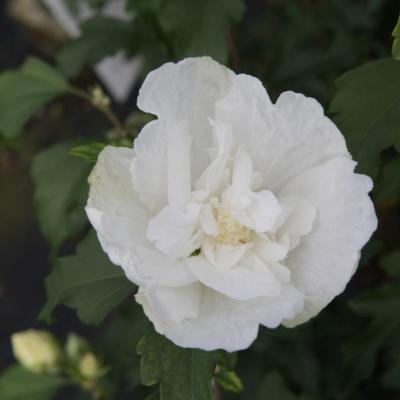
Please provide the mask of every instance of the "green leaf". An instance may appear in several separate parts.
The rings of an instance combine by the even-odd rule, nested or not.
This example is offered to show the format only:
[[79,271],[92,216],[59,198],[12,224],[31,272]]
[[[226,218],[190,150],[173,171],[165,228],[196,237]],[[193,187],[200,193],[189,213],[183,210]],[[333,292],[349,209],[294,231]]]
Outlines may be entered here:
[[35,203],[41,231],[51,245],[55,254],[64,241],[81,233],[88,223],[84,210],[84,206],[87,200],[88,190],[87,178],[91,167],[85,161],[75,158],[69,154],[71,148],[82,142],[76,139],[58,144],[38,154],[33,161],[32,176],[35,186]]
[[99,15],[85,21],[81,25],[82,33],[80,37],[66,44],[57,56],[57,63],[60,69],[69,77],[75,76],[81,70],[84,65],[93,65],[105,57],[113,54],[122,49],[127,49],[132,42],[135,32],[132,23],[113,18]]
[[101,248],[95,233],[91,232],[78,246],[76,255],[60,258],[52,271],[45,281],[47,296],[47,302],[40,315],[41,319],[49,320],[55,307],[62,303],[77,310],[79,317],[84,323],[98,325],[109,312],[123,301],[132,291],[134,286],[125,276],[122,269],[112,264]]
[[41,374],[36,374],[29,371],[18,365],[14,365],[5,370],[0,377],[0,400],[45,400],[52,399],[55,394],[62,385],[60,379],[56,376]]
[[224,390],[233,392],[238,393],[243,391],[243,384],[239,376],[233,371],[227,369],[223,367],[218,367],[218,368],[215,374],[215,378],[218,383]]
[[228,31],[231,24],[239,21],[243,15],[244,9],[244,4],[242,0],[206,0],[198,1],[176,0],[169,0],[157,15],[163,30],[172,41],[175,53],[175,57],[178,59],[191,56],[200,56],[207,55],[212,57],[222,63],[226,63],[228,58]]
[[197,349],[190,349],[178,347],[164,337],[159,335],[153,331],[149,331],[141,340],[137,347],[137,351],[141,356],[141,380],[144,385],[151,386],[159,382],[160,386],[160,398],[164,400],[212,400],[213,396],[211,384],[215,365],[225,359],[223,351],[215,351],[209,352]]
[[350,152],[359,163],[359,170],[369,174],[376,173],[381,151],[393,145],[400,135],[400,63],[392,59],[384,59],[371,62],[346,73],[336,81],[338,90],[329,110],[335,114],[334,120],[345,136]]
[[397,23],[392,33],[392,36],[395,38],[393,42],[392,51],[393,58],[397,60],[400,60],[400,15]]
[[96,162],[99,154],[107,145],[107,143],[95,142],[92,143],[73,147],[70,152],[71,155],[77,156],[83,158],[88,161],[92,163]]
[[68,83],[58,71],[49,65],[36,58],[29,58],[20,70],[14,71],[8,71],[0,74],[0,132],[5,136],[9,138],[17,136],[21,133],[24,126],[32,116],[36,113],[48,102],[58,96],[66,93],[70,90]]

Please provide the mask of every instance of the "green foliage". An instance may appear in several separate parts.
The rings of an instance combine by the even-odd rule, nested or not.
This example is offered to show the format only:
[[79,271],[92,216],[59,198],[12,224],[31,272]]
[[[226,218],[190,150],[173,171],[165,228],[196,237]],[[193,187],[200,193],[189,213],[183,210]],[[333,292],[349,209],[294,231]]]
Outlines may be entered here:
[[334,120],[345,136],[350,152],[359,163],[359,171],[373,175],[377,173],[380,154],[383,150],[393,145],[400,135],[400,63],[392,59],[384,59],[376,61],[372,61],[346,73],[336,81],[338,90],[329,110],[335,114]]
[[242,0],[205,0],[196,2],[184,0],[168,0],[158,15],[161,27],[172,40],[175,56],[178,59],[190,56],[197,56],[208,55],[221,62],[226,64],[228,57],[228,49],[227,40],[229,33],[229,26],[239,21],[244,11],[244,5]]
[[93,143],[76,146],[71,149],[70,154],[79,157],[83,158],[91,163],[95,163],[97,160],[99,154],[107,145],[106,143],[98,142],[91,142]]
[[28,371],[22,367],[15,365],[13,365],[3,372],[0,378],[0,398],[3,400],[51,400],[62,384],[61,380],[56,376],[41,374],[36,374]]
[[24,126],[33,115],[42,109],[46,103],[58,96],[67,93],[70,89],[68,84],[60,73],[52,67],[44,62],[36,58],[29,58],[25,63],[20,70],[10,71],[0,74],[0,133],[9,138],[15,137],[21,134]]
[[392,54],[394,59],[399,60],[400,60],[400,15],[397,24],[394,29],[392,33],[392,35],[394,38],[392,49]]
[[101,248],[95,233],[91,232],[78,246],[76,255],[60,258],[45,282],[47,295],[47,302],[41,313],[40,317],[49,321],[54,308],[61,303],[76,309],[80,319],[87,324],[99,324],[111,310],[121,303],[133,291],[133,286],[126,278],[121,268],[112,264]]
[[137,347],[138,354],[141,355],[141,379],[143,384],[149,386],[159,383],[160,398],[164,400],[213,400],[213,394],[211,380],[216,364],[220,364],[224,365],[229,364],[232,358],[221,351],[215,351],[209,352],[197,349],[187,349],[178,347],[164,337],[159,335],[153,331],[149,331],[141,340]]
[[71,41],[63,47],[57,57],[58,64],[63,73],[70,77],[76,75],[81,69],[86,64],[92,65],[107,56],[112,55],[121,49],[127,49],[135,38],[135,34],[132,23],[122,21],[114,18],[103,16],[96,16],[82,23],[81,27],[82,33],[80,37]]
[[138,0],[128,0],[128,8],[137,12],[139,17],[149,29],[153,29],[156,37],[165,47],[168,56],[177,59],[192,56],[208,55],[223,63],[227,63],[228,55],[228,33],[230,25],[239,21],[244,11],[244,5],[242,0],[219,0],[215,1],[209,0],[200,1],[172,0],[165,1],[155,0],[148,1]]
[[84,210],[88,192],[87,178],[91,167],[84,161],[74,157],[69,154],[71,148],[83,141],[74,140],[58,144],[38,154],[33,161],[32,170],[32,176],[35,186],[35,200],[38,218],[42,233],[52,246],[54,254],[65,240],[73,237],[82,232],[88,223]]

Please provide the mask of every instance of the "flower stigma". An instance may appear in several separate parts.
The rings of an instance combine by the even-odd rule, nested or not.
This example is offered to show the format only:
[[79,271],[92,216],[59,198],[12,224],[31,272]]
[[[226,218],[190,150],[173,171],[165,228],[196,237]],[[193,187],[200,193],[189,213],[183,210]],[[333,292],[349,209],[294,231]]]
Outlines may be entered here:
[[250,240],[251,234],[251,230],[247,227],[240,223],[232,214],[227,211],[223,209],[215,209],[217,223],[219,229],[219,233],[216,238],[219,243],[223,244],[236,245],[248,243]]

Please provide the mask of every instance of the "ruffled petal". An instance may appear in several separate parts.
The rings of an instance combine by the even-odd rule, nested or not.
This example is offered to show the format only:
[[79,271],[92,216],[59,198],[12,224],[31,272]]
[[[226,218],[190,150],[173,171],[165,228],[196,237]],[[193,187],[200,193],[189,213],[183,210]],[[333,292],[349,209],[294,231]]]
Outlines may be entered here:
[[152,121],[145,126],[135,140],[133,153],[134,151],[135,156],[131,165],[131,172],[133,181],[139,197],[143,204],[153,213],[158,211],[167,204],[168,198],[168,177],[167,144],[166,125],[159,121]]
[[279,197],[279,202],[289,207],[290,207],[291,211],[278,231],[280,235],[285,234],[292,236],[302,236],[306,235],[311,232],[312,228],[316,215],[316,209],[314,205],[308,200],[292,196],[288,196],[286,197]]
[[184,210],[174,206],[168,206],[164,208],[154,217],[149,222],[147,230],[147,238],[154,243],[156,248],[165,254],[176,259],[189,256],[192,252],[200,247],[201,232],[198,231],[199,221],[199,215],[203,206],[196,203],[188,203]]
[[355,163],[347,158],[340,157],[305,171],[286,185],[279,194],[283,196],[298,196],[308,200],[318,209],[312,232],[300,239],[299,245],[288,256],[285,263],[291,271],[292,281],[297,288],[306,295],[304,312],[292,320],[286,322],[285,326],[295,326],[306,321],[317,314],[336,296],[342,292],[353,274],[358,264],[360,251],[377,227],[377,221],[372,201],[367,195],[373,186],[370,177],[353,173]]
[[96,230],[103,249],[108,255],[113,263],[122,266],[129,277],[135,277],[136,273],[130,258],[130,250],[132,246],[148,243],[145,234],[148,222],[150,218],[148,211],[139,200],[129,172],[134,155],[133,150],[127,148],[107,146],[99,155],[97,162],[89,178],[90,188],[88,201],[85,209],[89,219]]
[[259,80],[247,75],[236,75],[228,95],[216,103],[216,119],[233,127],[233,137],[237,146],[245,146],[253,163],[254,169],[263,173],[263,187],[276,193],[291,179],[306,169],[341,155],[348,156],[345,142],[343,136],[333,123],[324,115],[323,110],[319,103],[315,100],[293,92],[283,92],[275,105],[272,104],[266,91]]
[[229,297],[239,300],[247,300],[262,296],[268,296],[272,297],[278,295],[281,289],[281,285],[279,281],[275,276],[267,267],[262,264],[261,260],[257,259],[252,259],[253,265],[248,266],[239,264],[229,269],[222,269],[214,266],[202,255],[187,258],[186,263],[195,276],[205,285]]
[[271,298],[258,298],[253,300],[241,301],[235,300],[203,286],[199,312],[196,319],[187,319],[178,324],[163,319],[161,311],[152,307],[149,303],[146,290],[140,289],[136,299],[143,307],[146,314],[153,323],[158,332],[165,335],[175,343],[182,347],[199,348],[209,351],[219,349],[223,349],[230,352],[248,348],[256,338],[258,331],[258,327],[260,323],[270,328],[275,328],[285,319],[292,318],[302,310],[304,295],[290,285],[286,285],[278,296]]
[[186,319],[193,319],[197,317],[199,313],[202,285],[199,283],[195,283],[188,286],[169,288],[171,287],[158,286],[150,287],[147,291],[147,296],[150,306],[154,309],[161,315],[163,319],[171,323],[179,324]]
[[210,163],[206,152],[198,150],[211,147],[212,142],[211,127],[208,118],[214,118],[214,105],[217,100],[223,98],[230,88],[235,73],[208,57],[200,57],[198,58],[187,58],[177,63],[168,63],[149,73],[140,90],[137,103],[139,108],[143,111],[157,115],[160,119],[168,122],[187,121],[191,129],[190,133],[193,137],[192,158],[192,177],[197,178]]
[[198,280],[188,268],[183,261],[173,259],[169,258],[159,251],[143,246],[137,246],[135,250],[135,258],[136,270],[142,281],[141,285],[158,285],[174,287],[188,285],[197,281]]

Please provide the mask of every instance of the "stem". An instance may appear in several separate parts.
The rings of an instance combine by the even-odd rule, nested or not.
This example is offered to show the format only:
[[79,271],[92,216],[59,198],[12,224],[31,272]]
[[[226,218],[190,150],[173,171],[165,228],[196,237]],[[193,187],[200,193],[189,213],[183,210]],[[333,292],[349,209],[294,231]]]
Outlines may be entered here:
[[103,114],[111,123],[117,130],[120,134],[120,139],[128,139],[128,131],[123,123],[113,111],[110,107],[106,106],[99,106],[94,103],[90,94],[78,88],[71,86],[69,89],[70,93],[79,97],[87,101]]

